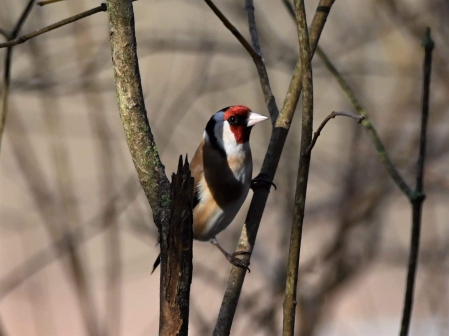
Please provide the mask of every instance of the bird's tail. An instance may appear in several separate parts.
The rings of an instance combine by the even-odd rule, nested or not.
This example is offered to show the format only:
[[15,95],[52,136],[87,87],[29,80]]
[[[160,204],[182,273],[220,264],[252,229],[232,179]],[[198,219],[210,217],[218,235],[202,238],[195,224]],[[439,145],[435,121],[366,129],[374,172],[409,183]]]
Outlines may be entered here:
[[159,254],[155,261],[153,265],[153,268],[151,274],[153,274],[153,273],[157,268],[159,265],[161,261],[161,255]]

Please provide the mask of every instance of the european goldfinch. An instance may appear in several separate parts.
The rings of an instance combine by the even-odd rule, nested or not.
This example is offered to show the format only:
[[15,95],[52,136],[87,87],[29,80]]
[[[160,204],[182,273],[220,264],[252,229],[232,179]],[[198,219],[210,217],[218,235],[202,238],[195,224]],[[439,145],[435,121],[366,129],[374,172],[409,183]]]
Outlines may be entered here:
[[[252,127],[256,124],[269,118],[253,112],[246,106],[238,105],[224,108],[214,114],[208,122],[203,135],[203,139],[195,153],[190,165],[191,174],[194,178],[193,225],[194,240],[208,241],[217,247],[233,265],[249,269],[247,265],[233,254],[227,253],[217,242],[216,235],[228,227],[235,217],[246,198],[251,185],[253,164],[249,140]],[[159,257],[155,263],[153,271],[159,265]]]

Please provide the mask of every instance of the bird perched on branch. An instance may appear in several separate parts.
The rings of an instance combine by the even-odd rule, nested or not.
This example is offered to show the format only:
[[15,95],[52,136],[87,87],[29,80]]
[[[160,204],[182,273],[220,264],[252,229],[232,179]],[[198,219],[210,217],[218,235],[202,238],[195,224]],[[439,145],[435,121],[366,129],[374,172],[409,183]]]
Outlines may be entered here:
[[[225,256],[229,262],[236,266],[248,269],[247,265],[240,259],[236,257],[237,253],[229,254],[220,246],[216,239],[216,235],[228,227],[235,217],[246,198],[251,186],[252,176],[252,158],[249,140],[252,127],[256,124],[269,118],[253,112],[246,106],[238,105],[224,108],[213,115],[207,124],[202,140],[190,164],[191,173],[194,178],[193,225],[194,239],[202,241],[208,241],[217,247]],[[153,272],[159,263],[160,259],[159,257],[154,264]]]

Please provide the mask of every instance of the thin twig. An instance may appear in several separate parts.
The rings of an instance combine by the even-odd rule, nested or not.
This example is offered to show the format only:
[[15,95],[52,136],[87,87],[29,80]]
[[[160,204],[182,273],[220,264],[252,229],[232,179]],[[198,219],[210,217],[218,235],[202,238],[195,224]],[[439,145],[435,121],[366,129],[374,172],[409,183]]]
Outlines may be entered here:
[[246,6],[245,4],[250,30],[252,46],[243,36],[238,30],[217,7],[211,0],[204,0],[225,26],[237,39],[248,52],[253,60],[257,70],[265,99],[272,122],[274,123],[279,113],[271,88],[270,83],[260,47],[259,41],[259,37],[257,33],[256,24],[254,14],[254,7],[251,0],[245,0]]
[[[8,102],[9,94],[10,80],[12,57],[13,48],[9,46],[6,52],[4,66],[4,70],[2,90],[1,106],[0,127],[0,152],[1,154],[2,141],[5,128],[6,120],[8,109]],[[35,0],[30,0],[16,23],[11,33],[4,35],[10,40],[16,38],[32,10],[33,6]]]
[[101,12],[106,12],[107,8],[106,4],[103,3],[99,6],[84,12],[78,14],[58,22],[30,33],[21,36],[17,38],[15,37],[9,41],[0,44],[0,48],[3,48],[17,45],[25,42],[30,39],[48,32],[68,24],[79,20],[94,14]]
[[[298,59],[283,106],[272,133],[260,174],[260,176],[264,176],[267,182],[271,182],[275,175],[286,139],[289,131],[289,127],[277,126],[281,117],[283,120],[283,125],[288,125],[291,123],[301,91],[302,86],[301,82],[302,74],[300,61]],[[213,336],[229,335],[243,284],[246,274],[246,270],[238,267],[232,267],[227,283],[226,289],[214,331]],[[241,235],[238,242],[237,251],[245,251],[252,252],[256,240],[259,227],[268,197],[270,190],[262,185],[254,190],[254,193]],[[320,1],[309,32],[310,36],[310,47],[312,54],[315,49],[331,8],[335,0],[320,0]],[[242,257],[245,262],[249,263],[251,255],[249,254]]]
[[285,295],[283,306],[283,336],[293,336],[295,327],[296,303],[298,276],[302,231],[305,212],[305,206],[311,156],[306,153],[312,142],[313,122],[313,87],[311,57],[307,24],[304,0],[294,0],[295,13],[297,25],[302,68],[303,72],[302,78],[303,88],[302,109],[303,107],[301,132],[300,155],[297,177],[295,199],[288,260],[288,269],[286,282]]
[[419,154],[417,168],[416,187],[410,200],[412,205],[412,227],[410,252],[408,264],[408,270],[402,320],[400,334],[400,336],[407,336],[409,331],[412,310],[413,306],[414,286],[419,253],[420,237],[422,214],[422,205],[425,199],[424,186],[424,167],[426,152],[427,126],[429,110],[430,85],[432,62],[432,53],[434,48],[434,44],[430,34],[430,28],[427,26],[423,41],[423,46],[425,51],[425,55],[423,65],[423,90],[421,123],[420,144]]
[[212,10],[216,15],[222,22],[227,29],[232,33],[247,51],[254,61],[255,62],[261,59],[261,55],[258,53],[238,30],[226,17],[216,6],[211,0],[204,0],[206,3]]
[[54,3],[65,1],[66,0],[43,0],[45,1],[40,1],[35,5],[42,6],[43,6]]
[[325,126],[329,120],[334,118],[337,116],[344,116],[352,118],[357,120],[358,123],[360,123],[366,118],[363,116],[345,112],[338,112],[334,111],[328,115],[323,121],[320,125],[316,132],[314,134],[312,141],[310,145],[307,149],[305,153],[305,155],[310,155],[311,152],[316,143],[317,140],[320,135],[322,130]]
[[26,6],[13,29],[10,34],[10,39],[16,38],[22,28],[30,13],[33,8],[34,2],[36,0],[29,0],[29,1]]
[[412,197],[413,192],[411,188],[403,178],[392,162],[387,152],[385,147],[380,138],[369,117],[367,112],[356,97],[349,85],[332,63],[330,60],[321,48],[317,47],[317,53],[328,69],[334,76],[337,80],[341,87],[348,97],[356,111],[361,115],[365,117],[365,120],[363,120],[362,125],[366,130],[378,153],[379,159],[385,166],[392,179],[404,194],[408,197]]
[[264,96],[269,112],[271,120],[273,125],[279,114],[279,111],[276,103],[275,98],[272,92],[270,83],[267,71],[262,54],[259,39],[255,18],[255,10],[253,0],[245,0],[245,7],[247,15],[250,34],[253,47],[256,51],[261,57],[257,60],[254,60],[259,77]]

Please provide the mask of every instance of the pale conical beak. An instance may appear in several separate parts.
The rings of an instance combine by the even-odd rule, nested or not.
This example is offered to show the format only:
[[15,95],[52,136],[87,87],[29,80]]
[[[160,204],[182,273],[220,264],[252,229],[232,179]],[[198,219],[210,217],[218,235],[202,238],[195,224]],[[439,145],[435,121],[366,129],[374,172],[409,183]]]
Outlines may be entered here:
[[259,114],[252,112],[250,112],[247,122],[247,127],[249,127],[253,126],[258,123],[265,120],[269,119],[269,118]]

